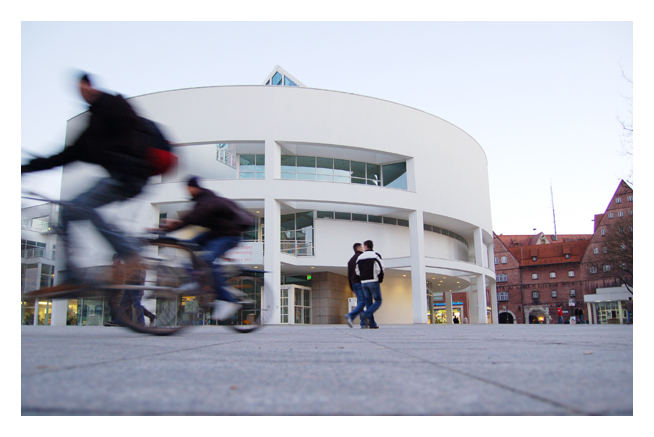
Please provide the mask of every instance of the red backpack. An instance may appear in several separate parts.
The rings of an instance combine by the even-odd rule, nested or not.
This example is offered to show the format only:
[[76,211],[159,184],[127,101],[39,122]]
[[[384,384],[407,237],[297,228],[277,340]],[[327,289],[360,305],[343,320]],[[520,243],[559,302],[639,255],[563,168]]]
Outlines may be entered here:
[[140,122],[139,129],[140,133],[144,134],[143,137],[146,144],[146,157],[150,164],[151,171],[151,175],[159,175],[167,173],[177,165],[178,159],[176,155],[172,152],[172,148],[170,143],[165,137],[157,125],[152,121],[143,117],[139,117]]

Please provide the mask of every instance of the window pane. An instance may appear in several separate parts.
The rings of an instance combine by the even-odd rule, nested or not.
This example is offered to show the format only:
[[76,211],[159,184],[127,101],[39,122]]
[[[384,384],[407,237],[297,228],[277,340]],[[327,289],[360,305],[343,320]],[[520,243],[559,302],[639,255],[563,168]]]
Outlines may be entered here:
[[336,212],[335,213],[335,217],[336,219],[351,220],[351,215],[350,213]]
[[265,155],[263,154],[259,154],[255,155],[255,164],[262,167],[262,170],[265,163]]
[[283,231],[290,230],[294,230],[296,229],[295,224],[295,214],[288,214],[284,215],[281,215],[281,220],[280,229]]
[[326,158],[318,157],[317,160],[317,173],[319,174],[328,175],[332,175],[333,173],[333,158]]
[[282,167],[295,167],[296,165],[296,156],[292,155],[282,155],[281,158],[281,163]]
[[245,155],[239,155],[239,160],[240,166],[246,166],[255,165],[255,155],[247,154],[243,154]]
[[369,222],[380,223],[382,222],[382,217],[380,216],[368,215],[368,220]]
[[367,217],[366,214],[359,214],[353,213],[352,216],[352,220],[355,221],[367,221]]
[[400,163],[389,164],[383,166],[383,185],[390,188],[407,189],[407,185],[406,162],[398,162]]
[[330,211],[317,211],[317,218],[326,218],[333,219],[334,217],[334,212]]
[[281,179],[296,179],[297,177],[295,171],[291,172],[287,171],[282,171],[281,177],[283,178]]
[[287,86],[297,86],[297,84],[289,78],[285,76],[284,77],[284,85]]
[[304,228],[313,226],[313,211],[309,211],[307,212],[297,213],[296,216],[296,229],[302,229]]
[[279,85],[283,82],[282,81],[283,76],[278,72],[277,72],[273,75],[272,80],[272,85]]
[[401,226],[408,227],[409,225],[408,220],[398,219],[397,222],[397,224]]
[[297,175],[297,179],[300,180],[316,180],[316,176],[315,174],[303,173],[298,173]]
[[352,160],[351,165],[352,176],[357,178],[361,178],[365,179],[365,163],[361,162],[353,161]]
[[334,173],[336,176],[347,177],[349,180],[350,174],[350,161],[348,160],[338,159],[334,159]]
[[366,180],[364,179],[356,178],[352,178],[351,181],[351,183],[356,184],[365,184],[366,182]]
[[367,163],[369,164],[366,165],[367,169],[367,179],[376,185],[381,185],[381,169],[380,165]]
[[315,174],[316,159],[315,157],[299,156],[298,155],[297,160],[298,173],[308,173]]
[[329,175],[322,174],[318,174],[317,176],[316,174],[315,180],[322,181],[332,182],[333,180],[333,176]]
[[348,176],[334,176],[333,180],[334,182],[343,183],[349,183],[351,182],[351,178]]
[[388,217],[383,217],[383,223],[396,225],[397,223],[397,219]]

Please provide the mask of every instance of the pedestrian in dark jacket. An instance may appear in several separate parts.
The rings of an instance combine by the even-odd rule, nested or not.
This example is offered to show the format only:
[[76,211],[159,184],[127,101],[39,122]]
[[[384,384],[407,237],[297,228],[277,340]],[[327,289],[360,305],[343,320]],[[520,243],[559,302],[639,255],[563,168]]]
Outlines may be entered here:
[[62,208],[61,224],[63,228],[64,246],[68,267],[65,271],[65,281],[56,288],[61,289],[72,288],[79,279],[70,258],[71,249],[68,234],[68,226],[71,221],[90,220],[128,267],[138,265],[137,247],[114,225],[106,222],[95,210],[100,207],[113,202],[127,200],[140,193],[150,174],[149,164],[146,158],[146,148],[142,143],[136,133],[139,119],[136,113],[124,98],[119,95],[112,95],[95,88],[88,75],[84,74],[79,79],[79,89],[82,97],[89,105],[89,120],[86,128],[73,143],[62,151],[49,157],[33,159],[21,168],[21,174],[48,169],[77,161],[81,161],[101,165],[110,175],[101,179],[90,189],[74,198]]
[[211,191],[200,186],[197,177],[191,177],[187,182],[187,188],[194,203],[192,210],[182,216],[180,220],[166,220],[165,227],[169,230],[175,230],[190,225],[198,225],[209,229],[190,240],[190,243],[196,244],[202,248],[204,262],[213,267],[216,298],[212,315],[213,319],[224,320],[232,316],[240,307],[236,299],[227,287],[220,266],[214,265],[214,261],[239,244],[242,232],[254,224],[253,216],[229,199],[217,195]]
[[[353,248],[354,252],[355,252],[348,262],[348,277],[351,290],[353,291],[357,299],[357,305],[352,311],[345,315],[346,321],[350,328],[352,327],[352,323],[354,318],[362,313],[366,305],[370,305],[370,297],[363,289],[360,278],[356,273],[356,262],[359,256],[363,253],[363,249],[361,243],[354,243]],[[364,329],[368,327],[364,320],[360,316],[360,327]]]
[[366,305],[366,310],[359,315],[365,321],[370,329],[377,329],[378,327],[373,314],[381,305],[382,301],[380,284],[383,280],[384,274],[382,259],[381,255],[373,250],[373,243],[370,239],[364,242],[365,251],[356,259],[356,274],[359,275],[364,292],[369,294],[374,302],[370,305]]

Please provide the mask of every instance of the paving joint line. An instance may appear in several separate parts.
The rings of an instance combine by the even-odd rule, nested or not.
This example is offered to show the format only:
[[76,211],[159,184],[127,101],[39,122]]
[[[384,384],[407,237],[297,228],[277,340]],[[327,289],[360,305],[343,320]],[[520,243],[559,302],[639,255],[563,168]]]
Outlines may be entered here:
[[361,337],[355,334],[348,334],[350,335],[363,340],[367,340],[371,343],[377,345],[394,352],[405,355],[451,372],[464,376],[472,378],[481,382],[495,386],[509,391],[518,394],[567,410],[580,415],[591,415],[591,414],[570,406],[527,392],[515,388],[510,386],[463,371],[449,367],[413,354],[401,351],[367,338]]
[[159,356],[188,351],[202,349],[204,348],[240,342],[242,340],[231,340],[218,343],[207,344],[205,345],[185,348],[137,356],[120,358],[119,359],[107,360],[82,364],[76,364],[50,369],[51,368],[41,369],[35,372],[22,374],[21,377],[27,377],[39,375],[46,373],[54,373],[62,371],[99,366],[107,364],[127,361],[151,357]]

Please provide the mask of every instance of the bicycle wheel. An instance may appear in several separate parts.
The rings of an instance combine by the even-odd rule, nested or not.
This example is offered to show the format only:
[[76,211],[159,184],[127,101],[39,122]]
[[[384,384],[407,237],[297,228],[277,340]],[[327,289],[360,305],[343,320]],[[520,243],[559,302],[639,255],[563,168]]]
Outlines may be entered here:
[[263,278],[263,272],[238,266],[226,266],[224,269],[228,280],[230,292],[238,299],[238,303],[242,306],[237,311],[230,319],[220,322],[221,325],[226,326],[240,333],[249,333],[255,331],[263,326],[263,318],[262,303],[264,294],[265,286]]
[[198,324],[202,306],[206,306],[204,296],[211,288],[208,282],[211,278],[208,267],[200,258],[196,256],[190,247],[171,239],[155,239],[146,241],[141,253],[142,267],[144,273],[142,284],[126,284],[122,287],[126,290],[144,290],[143,298],[155,301],[154,321],[147,325],[137,323],[123,316],[119,321],[126,327],[135,331],[156,335],[170,335],[178,332],[185,327]]

